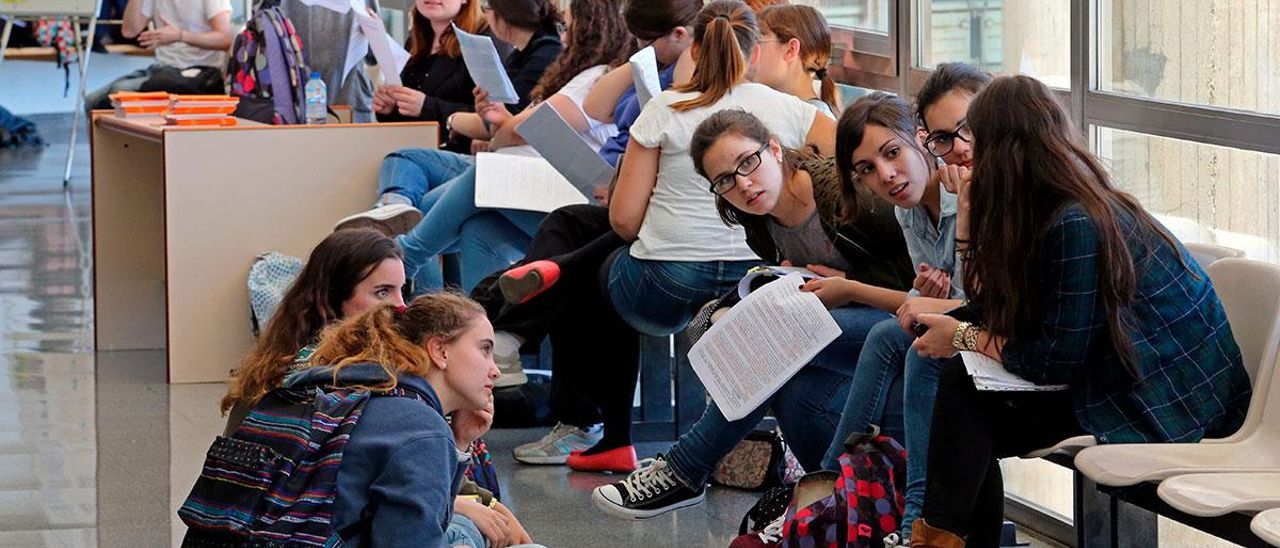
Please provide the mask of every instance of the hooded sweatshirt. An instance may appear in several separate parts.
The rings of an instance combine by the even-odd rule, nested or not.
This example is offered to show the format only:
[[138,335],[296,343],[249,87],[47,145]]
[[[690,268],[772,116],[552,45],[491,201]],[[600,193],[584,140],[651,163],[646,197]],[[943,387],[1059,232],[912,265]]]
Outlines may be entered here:
[[[435,548],[444,546],[444,535],[451,517],[453,502],[464,474],[465,462],[459,462],[454,436],[444,418],[439,397],[427,381],[421,377],[407,375],[400,377],[398,387],[420,395],[423,401],[405,397],[375,397],[370,400],[352,433],[339,470],[331,524],[347,544],[380,548],[406,546]],[[377,363],[348,365],[340,370],[336,384],[374,386],[385,383],[390,377]],[[284,384],[289,387],[315,386],[323,388],[335,385],[332,367],[325,366],[303,370],[289,377]]]

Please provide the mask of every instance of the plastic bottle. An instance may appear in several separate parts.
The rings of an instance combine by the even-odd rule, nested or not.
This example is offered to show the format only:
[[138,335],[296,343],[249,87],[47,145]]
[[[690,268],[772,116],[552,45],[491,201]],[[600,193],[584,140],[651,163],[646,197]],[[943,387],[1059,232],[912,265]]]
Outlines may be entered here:
[[308,81],[305,86],[305,110],[306,124],[310,125],[317,124],[325,124],[327,120],[327,88],[319,72],[312,72]]

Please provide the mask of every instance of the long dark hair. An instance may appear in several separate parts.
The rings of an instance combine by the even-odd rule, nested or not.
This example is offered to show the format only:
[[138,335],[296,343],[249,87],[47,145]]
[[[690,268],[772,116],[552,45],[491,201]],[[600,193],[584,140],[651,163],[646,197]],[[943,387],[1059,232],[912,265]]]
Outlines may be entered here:
[[756,15],[746,4],[737,0],[718,0],[705,5],[694,22],[694,43],[699,48],[694,73],[690,81],[673,87],[678,92],[699,92],[697,97],[671,104],[670,108],[677,112],[690,110],[716,103],[734,87],[745,79],[749,58],[758,38]]
[[[778,140],[758,117],[742,109],[724,109],[713,114],[698,125],[691,139],[690,152],[696,172],[705,179],[710,179],[703,164],[705,153],[722,137],[729,134],[735,134],[762,144]],[[731,226],[742,223],[740,218],[753,216],[736,208],[722,195],[716,195],[715,201],[718,214],[725,224]],[[802,152],[783,146],[782,172],[784,181],[800,168],[802,160]]]
[[532,101],[541,101],[556,93],[568,82],[584,70],[597,65],[606,65],[611,68],[622,64],[635,52],[637,43],[621,17],[622,0],[573,0],[571,7],[572,18],[566,33],[566,44],[557,58],[547,69],[531,93]]
[[558,26],[564,21],[556,0],[490,0],[490,7],[497,18],[502,20],[505,24],[531,31],[553,33],[558,32]]
[[343,302],[350,298],[356,286],[386,259],[402,259],[402,253],[395,241],[372,229],[350,229],[333,232],[315,247],[298,277],[289,288],[258,340],[230,378],[228,392],[220,402],[224,412],[237,403],[254,404],[268,391],[279,386],[298,351],[312,342],[326,325],[341,319]]
[[677,27],[691,25],[703,5],[702,0],[632,0],[627,2],[622,14],[630,32],[639,40],[650,41],[663,37]]
[[1005,76],[994,79],[970,104],[968,122],[975,139],[970,206],[970,231],[964,277],[967,296],[983,316],[986,328],[994,335],[1009,338],[1032,337],[1039,331],[1045,311],[1042,277],[1053,265],[1046,263],[1046,234],[1052,220],[1069,204],[1079,204],[1098,232],[1098,293],[1105,311],[1105,320],[1111,344],[1130,374],[1136,376],[1135,357],[1127,333],[1132,329],[1126,310],[1135,297],[1138,274],[1122,228],[1122,218],[1132,219],[1140,236],[1156,234],[1171,246],[1175,241],[1130,195],[1114,188],[1103,165],[1090,151],[1065,110],[1046,85],[1028,76]]
[[[412,9],[413,13],[411,31],[413,38],[410,49],[411,59],[415,60],[432,53],[432,44],[434,40],[434,30],[430,21],[418,11],[415,4]],[[454,25],[466,32],[474,34],[482,32],[486,27],[486,23],[480,8],[480,0],[465,0],[458,14],[453,21]],[[440,39],[440,49],[442,54],[451,58],[459,58],[461,54],[460,45],[451,25],[445,29]]]
[[930,169],[934,169],[935,164],[918,140],[910,105],[898,96],[883,92],[874,92],[858,99],[844,111],[837,123],[835,160],[840,180],[842,203],[839,215],[841,223],[851,221],[857,210],[857,194],[855,185],[860,184],[853,171],[853,154],[860,145],[868,125],[876,125],[893,131],[906,145],[924,158]]
[[993,78],[990,73],[976,66],[960,62],[940,63],[925,81],[916,96],[916,114],[918,123],[922,128],[929,129],[924,117],[925,111],[949,92],[957,90],[963,91],[972,96],[978,94]]

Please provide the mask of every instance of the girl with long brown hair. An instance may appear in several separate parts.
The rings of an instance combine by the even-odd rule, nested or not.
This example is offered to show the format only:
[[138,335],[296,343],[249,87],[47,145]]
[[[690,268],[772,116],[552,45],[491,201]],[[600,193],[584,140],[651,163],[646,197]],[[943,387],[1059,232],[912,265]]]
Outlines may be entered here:
[[[960,181],[960,220],[957,224],[957,244],[966,258],[965,285],[970,303],[961,320],[951,316],[922,314],[916,320],[928,329],[913,345],[922,355],[950,359],[942,371],[934,407],[923,515],[912,528],[912,546],[998,545],[1004,491],[997,459],[1024,453],[1085,432],[1102,443],[1189,442],[1231,434],[1241,425],[1252,391],[1222,305],[1205,273],[1184,248],[1129,195],[1114,188],[1108,174],[1047,86],[1029,76],[998,77],[973,99],[966,118],[975,144],[971,177]],[[978,352],[1001,362],[1006,370],[1038,385],[1066,385],[1063,390],[1030,392],[978,391],[956,352]]]
[[[762,83],[805,100],[834,119],[840,111],[838,93],[828,71],[832,48],[830,30],[826,20],[818,10],[810,6],[798,5],[773,5],[759,11],[760,37],[760,60],[752,77],[753,81]],[[820,90],[814,91],[814,80],[820,82]]]
[[[443,128],[449,117],[458,112],[473,111],[472,90],[475,85],[461,57],[461,51],[454,27],[473,34],[482,33],[488,28],[480,7],[481,0],[415,0],[411,20],[410,57],[400,75],[402,85],[382,85],[376,89],[373,98],[373,107],[380,122],[415,120],[435,121]],[[443,148],[464,151],[469,149],[468,141],[452,139],[446,132],[442,140]]]
[[[662,336],[682,331],[702,304],[727,292],[758,260],[740,228],[725,226],[716,213],[714,195],[706,191],[710,183],[696,171],[689,149],[694,131],[703,120],[725,108],[741,108],[756,114],[782,145],[796,149],[812,146],[826,156],[834,149],[834,122],[808,103],[763,85],[745,82],[747,69],[756,54],[757,27],[755,15],[748,6],[737,0],[720,0],[706,4],[693,24],[695,72],[689,82],[678,84],[649,101],[631,129],[631,136],[608,211],[613,230],[630,245],[614,251],[603,267],[602,279],[613,307],[630,326],[646,334]],[[616,516],[640,517],[699,502],[704,496],[704,488],[692,474],[682,475],[672,467],[681,465],[660,457],[632,473],[626,480],[596,489],[593,499],[597,506]]]

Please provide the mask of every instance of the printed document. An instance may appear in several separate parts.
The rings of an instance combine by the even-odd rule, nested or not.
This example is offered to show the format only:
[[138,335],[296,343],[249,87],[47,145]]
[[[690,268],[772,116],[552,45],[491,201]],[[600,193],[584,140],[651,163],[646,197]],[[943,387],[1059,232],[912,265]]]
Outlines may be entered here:
[[517,127],[516,131],[544,158],[579,191],[587,198],[591,197],[595,188],[608,184],[615,169],[600,157],[559,114],[549,103],[543,103],[532,115]]
[[653,97],[661,93],[661,88],[655,51],[652,46],[647,46],[631,56],[629,62],[632,72],[637,100],[641,108]]
[[751,293],[714,324],[690,350],[689,357],[693,369],[725,416],[729,421],[741,419],[760,405],[824,348],[841,334],[841,330],[816,295],[798,290],[804,281],[799,273],[792,273]]
[[508,76],[493,42],[489,37],[465,32],[454,25],[454,31],[459,41],[465,65],[477,86],[488,92],[491,101],[509,104],[519,103],[519,98]]
[[543,158],[501,153],[481,153],[476,156],[476,180],[475,203],[478,208],[501,208],[549,212],[566,205],[587,203],[587,198]]
[[359,32],[364,35],[377,61],[379,69],[382,73],[384,84],[402,86],[400,75],[409,58],[409,53],[388,34],[381,19],[360,10],[353,10]]
[[1055,391],[1068,389],[1068,385],[1038,385],[1024,379],[1006,370],[1000,362],[978,352],[961,351],[960,354],[967,371],[974,381],[975,387],[981,391]]

